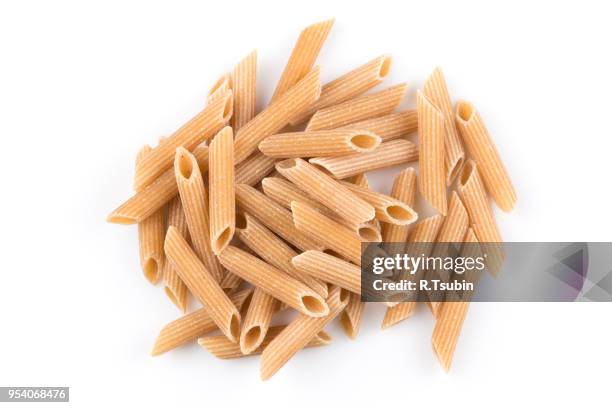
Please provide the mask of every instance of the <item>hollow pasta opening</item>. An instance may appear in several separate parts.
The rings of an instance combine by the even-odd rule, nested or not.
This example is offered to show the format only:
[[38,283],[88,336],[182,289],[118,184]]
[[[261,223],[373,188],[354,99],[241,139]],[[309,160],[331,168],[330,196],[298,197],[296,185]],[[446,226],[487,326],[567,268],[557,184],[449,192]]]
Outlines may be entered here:
[[471,176],[475,168],[474,166],[474,162],[469,161],[464,167],[461,173],[459,180],[460,185],[463,186],[467,183]]
[[222,232],[223,233],[219,234],[215,242],[216,251],[219,252],[227,246],[232,237],[232,231],[230,227],[226,227]]
[[286,159],[288,160],[284,160],[276,164],[277,168],[282,169],[289,169],[293,168],[297,166],[297,160],[295,159]]
[[314,314],[322,314],[326,312],[325,303],[313,296],[307,295],[302,297],[302,303],[305,309]]
[[235,225],[237,229],[243,229],[247,228],[247,220],[244,214],[236,213]]
[[413,214],[405,208],[401,206],[397,205],[392,205],[386,208],[386,210],[387,214],[392,218],[401,221],[409,221],[413,219]]
[[363,240],[370,241],[377,241],[379,238],[379,233],[377,229],[372,226],[368,225],[364,226],[360,226],[358,231],[359,235]]
[[255,326],[250,328],[247,332],[244,337],[244,342],[245,350],[251,351],[260,343],[260,339],[262,335],[262,331],[260,326]]
[[384,78],[389,74],[392,61],[392,57],[388,56],[384,58],[379,70],[379,76],[380,78]]
[[363,134],[359,134],[352,137],[350,141],[354,145],[359,148],[364,149],[372,149],[378,145],[378,139],[371,135]]
[[324,331],[320,331],[317,335],[318,338],[322,341],[327,343],[331,342],[332,338],[331,336]]
[[457,177],[463,166],[464,161],[463,157],[459,157],[455,162],[451,170],[449,177],[449,181],[453,180]]
[[180,154],[180,155],[178,159],[178,167],[180,175],[184,178],[188,179],[191,177],[193,170],[193,166],[192,162],[190,158],[183,154]]
[[158,265],[157,261],[153,258],[148,258],[144,263],[143,267],[143,271],[146,278],[148,280],[151,282],[156,282],[158,274]]
[[457,111],[460,118],[465,121],[469,121],[471,119],[474,110],[472,104],[467,102],[460,102],[457,108]]
[[239,337],[240,325],[239,320],[237,315],[233,314],[231,318],[230,325],[230,333],[235,340]]

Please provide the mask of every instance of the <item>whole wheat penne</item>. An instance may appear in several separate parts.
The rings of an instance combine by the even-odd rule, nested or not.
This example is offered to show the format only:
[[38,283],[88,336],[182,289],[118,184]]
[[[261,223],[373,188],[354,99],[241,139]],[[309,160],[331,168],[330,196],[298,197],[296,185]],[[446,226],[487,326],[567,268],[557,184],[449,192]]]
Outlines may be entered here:
[[271,99],[272,103],[280,99],[292,87],[301,80],[313,67],[319,53],[335,21],[332,19],[313,24],[305,28],[301,33],[294,47]]
[[[456,302],[445,302],[441,308],[436,322],[432,336],[432,346],[435,353],[446,372],[449,371],[461,331],[469,306],[469,301],[460,301]],[[469,229],[464,239],[465,243],[461,256],[468,257],[474,257],[474,252],[477,252],[477,240],[475,235],[471,229]]]
[[209,174],[210,202],[209,206],[210,216],[210,238],[212,249],[214,254],[219,254],[229,243],[234,235],[235,225],[234,157],[233,136],[233,132],[231,127],[224,127],[214,138],[210,144],[209,151]]
[[209,104],[222,97],[229,91],[233,89],[232,83],[232,79],[229,73],[225,73],[215,82],[211,88],[208,93],[207,99],[207,103]]
[[292,204],[293,221],[298,229],[319,242],[321,246],[338,254],[348,260],[358,265],[361,265],[361,241],[353,231],[323,215],[315,209],[304,203],[294,201]]
[[[183,312],[187,310],[188,292],[187,287],[181,279],[176,271],[172,266],[170,262],[164,262],[163,273],[165,284],[164,291],[168,298]],[[181,202],[179,197],[176,197],[168,203],[168,226],[172,226],[176,228],[179,233],[189,242],[189,234],[187,225]]]
[[[416,223],[409,235],[407,247],[404,253],[428,256],[431,250],[432,250],[440,229],[444,221],[444,217],[438,213],[437,215],[424,219]],[[390,327],[410,317],[414,312],[416,308],[416,301],[407,301],[388,308],[382,322],[382,329]],[[419,270],[419,276],[422,274]]]
[[[163,240],[165,232],[165,208],[162,207],[145,219],[138,223],[139,250],[141,267],[145,277],[150,283],[155,284],[163,277],[163,268],[165,261],[163,250]],[[144,158],[152,150],[150,146],[146,145],[138,153],[136,161],[136,175],[138,175],[140,168],[140,164]]]
[[336,257],[319,251],[310,250],[302,253],[292,259],[293,265],[302,272],[350,291],[354,293],[361,294],[361,271],[359,267]]
[[239,348],[242,354],[249,354],[259,347],[265,338],[273,316],[278,309],[280,303],[276,299],[268,294],[260,288],[256,288],[252,298],[241,329]]
[[316,165],[329,174],[338,179],[344,179],[362,173],[374,170],[411,162],[418,159],[419,153],[416,145],[409,141],[401,139],[396,139],[382,144],[372,152],[366,153],[359,153],[335,157],[323,157],[313,158],[309,160],[310,163]]
[[507,171],[491,138],[479,114],[471,103],[465,101],[461,101],[457,104],[456,111],[456,122],[468,150],[470,154],[479,165],[479,171],[487,190],[494,200],[499,208],[506,212],[511,211],[515,204],[517,199],[515,191]]
[[347,179],[347,181],[359,186],[364,187],[369,189],[370,187],[369,182],[365,173],[360,173]]
[[[138,192],[115,210],[107,217],[107,221],[119,224],[132,224],[140,222],[148,217],[178,194],[178,188],[175,177],[174,168],[169,168],[152,183],[148,186]],[[204,173],[208,168],[208,147],[202,143],[195,148],[192,153],[198,162],[198,166]]]
[[324,85],[322,89],[320,98],[308,109],[300,115],[291,120],[291,125],[296,125],[302,123],[318,110],[347,101],[360,95],[382,82],[389,74],[392,62],[391,55],[383,55],[363,65],[358,67],[330,82]]
[[465,165],[458,179],[457,186],[457,190],[465,206],[469,216],[472,227],[477,238],[486,247],[488,257],[486,262],[489,270],[492,274],[497,274],[501,269],[505,257],[502,245],[502,238],[497,226],[491,206],[485,190],[484,185],[479,173],[480,167],[472,160],[468,160]]
[[167,233],[164,248],[167,256],[181,278],[195,298],[205,306],[212,319],[222,332],[230,341],[235,342],[239,341],[240,321],[240,313],[230,300],[214,278],[177,230],[171,226]]
[[248,158],[237,166],[235,170],[235,180],[236,184],[245,184],[253,187],[274,170],[276,161],[275,159],[267,156],[258,151],[254,153]]
[[370,190],[366,188],[358,186],[352,183],[341,181],[340,183],[356,195],[374,207],[377,219],[384,222],[400,225],[407,225],[414,222],[418,219],[418,214],[407,204],[390,196]]
[[363,318],[363,312],[365,307],[365,303],[361,301],[361,296],[355,293],[351,293],[346,308],[340,313],[340,320],[344,333],[351,339],[355,339],[359,332]]
[[[467,231],[469,223],[468,214],[457,193],[453,190],[449,203],[448,214],[443,223],[438,234],[437,241],[432,253],[432,257],[443,258],[452,255],[449,247],[451,243],[461,242]],[[438,278],[445,282],[449,282],[450,274],[445,271],[427,271],[428,280]],[[432,312],[434,316],[438,316],[440,307],[442,303],[438,300],[432,300],[430,303]]]
[[207,106],[202,112],[197,115],[172,135],[163,143],[152,149],[150,153],[144,158],[139,166],[140,170],[138,176],[135,180],[135,189],[139,190],[152,183],[161,174],[171,166],[174,158],[176,149],[181,146],[190,151],[204,141],[208,139],[218,132],[229,120],[233,112],[233,96],[230,90],[224,96],[217,99]]
[[327,299],[327,303],[329,306],[329,312],[326,317],[316,318],[301,314],[294,320],[278,335],[270,343],[264,350],[261,357],[260,370],[262,380],[267,380],[279,370],[294,355],[303,348],[330,322],[345,308],[348,302],[348,292],[343,291],[341,288],[335,287],[330,293]]
[[[153,348],[152,355],[156,356],[164,353],[196,339],[217,329],[217,326],[210,316],[208,309],[204,307],[183,316],[165,325],[160,332]],[[237,309],[241,310],[253,292],[253,288],[249,288],[231,295],[230,299]]]
[[309,196],[288,180],[280,177],[269,177],[262,180],[262,189],[266,195],[287,209],[291,209],[291,201],[298,201],[303,202],[311,206],[326,216],[344,225],[359,235],[362,240],[373,242],[380,242],[381,239],[380,232],[375,224],[370,221],[365,223],[355,224],[341,217],[330,209]]
[[437,67],[430,75],[424,83],[423,93],[439,110],[444,118],[445,135],[444,142],[445,161],[446,171],[446,182],[449,187],[459,173],[463,164],[465,156],[464,150],[455,124],[454,113],[447,87],[441,68]]
[[317,317],[325,316],[329,313],[329,309],[324,299],[309,287],[256,257],[229,244],[218,257],[225,268],[284,303],[306,315]]
[[237,132],[235,144],[235,163],[239,164],[257,150],[258,145],[262,140],[271,135],[276,133],[286,126],[291,117],[301,112],[305,109],[319,97],[321,89],[319,75],[320,71],[317,66],[283,95],[273,102],[265,109],[257,115]]
[[401,102],[407,90],[407,85],[402,83],[378,92],[361,96],[344,102],[340,104],[321,109],[314,114],[308,123],[306,130],[311,131],[317,130],[334,129],[356,122],[386,115],[392,112]]
[[276,169],[285,177],[301,189],[309,194],[313,198],[332,210],[343,218],[355,224],[360,224],[371,220],[375,217],[375,212],[372,206],[328,175],[301,159],[288,159],[276,164]]
[[257,61],[257,51],[255,50],[250,53],[237,64],[232,73],[232,88],[234,96],[234,114],[231,119],[231,125],[235,132],[251,120],[255,116],[256,108]]
[[[399,173],[395,179],[392,187],[391,194],[392,197],[405,204],[412,209],[416,194],[416,171],[412,168],[407,168]],[[398,243],[407,241],[409,229],[408,225],[403,225],[392,223],[384,223],[382,226],[382,236],[384,242]]]
[[303,251],[310,249],[322,249],[322,247],[293,224],[292,214],[276,202],[252,187],[242,184],[236,184],[236,201],[239,207],[259,220],[263,224],[289,243]]
[[192,243],[196,253],[216,280],[219,281],[223,278],[223,270],[213,253],[210,240],[208,205],[207,195],[205,189],[201,172],[193,155],[183,148],[178,148],[176,152],[175,164],[174,165],[176,180],[188,227]]
[[226,271],[220,283],[221,288],[225,290],[226,290],[226,292],[235,290],[240,286],[243,281],[240,277],[228,271]]
[[421,91],[417,91],[418,133],[420,157],[419,160],[419,189],[423,197],[437,210],[442,214],[446,215],[447,209],[445,168],[444,161],[444,139],[445,135],[444,118],[442,114],[427,98]]
[[322,157],[337,156],[354,153],[359,153],[370,152],[379,146],[381,139],[372,132],[350,129],[332,130],[297,132],[272,135],[263,140],[259,145],[259,150],[267,156],[275,158],[283,158]]
[[361,129],[370,131],[376,134],[385,142],[405,136],[417,131],[418,127],[418,116],[416,110],[407,110],[398,112],[375,118],[352,123],[341,127],[341,129]]
[[326,284],[306,274],[302,273],[293,266],[291,259],[298,254],[282,240],[269,230],[256,219],[246,213],[244,214],[237,214],[237,227],[236,234],[243,243],[257,255],[270,264],[297,280],[305,284],[319,294],[321,297],[326,298],[328,293]]
[[[239,345],[230,342],[223,336],[210,336],[199,338],[198,343],[204,348],[216,357],[222,359],[233,359],[246,357],[250,355],[256,355],[261,354],[268,345],[286,326],[271,326],[265,337],[259,346],[248,354],[243,354]],[[304,348],[318,347],[328,345],[331,341],[331,336],[323,330],[320,330]]]

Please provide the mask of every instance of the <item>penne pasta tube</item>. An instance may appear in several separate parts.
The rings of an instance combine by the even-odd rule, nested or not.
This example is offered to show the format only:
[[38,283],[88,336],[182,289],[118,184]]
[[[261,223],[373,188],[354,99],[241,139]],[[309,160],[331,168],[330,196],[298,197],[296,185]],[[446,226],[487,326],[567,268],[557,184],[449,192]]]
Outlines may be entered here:
[[352,123],[341,127],[341,129],[360,129],[367,130],[376,134],[385,142],[402,137],[417,131],[418,127],[418,116],[416,110],[407,110],[398,112],[375,118]]
[[375,224],[370,221],[365,223],[356,224],[344,219],[327,207],[313,199],[288,180],[278,177],[269,177],[262,180],[262,188],[265,194],[284,207],[290,210],[292,201],[299,201],[307,204],[326,216],[344,225],[359,235],[362,240],[373,242],[381,242],[380,232]]
[[340,183],[356,195],[374,207],[377,219],[384,222],[400,225],[407,225],[414,222],[418,219],[418,214],[407,204],[390,196],[367,189],[348,182],[341,181]]
[[335,21],[332,19],[313,24],[305,28],[300,34],[271,99],[271,103],[280,99],[292,87],[311,71],[314,65],[318,55]]
[[[434,216],[424,219],[416,223],[409,235],[407,247],[404,253],[411,254],[415,254],[428,256],[433,247],[441,227],[444,221],[444,217],[439,214]],[[382,328],[385,329],[394,325],[410,317],[416,309],[416,301],[402,302],[392,307],[388,307],[382,323]]]
[[408,140],[398,139],[383,143],[376,149],[373,152],[352,154],[336,157],[319,157],[310,159],[309,162],[314,165],[325,171],[333,177],[337,179],[344,179],[359,174],[378,169],[416,161],[419,157],[419,153],[416,145]]
[[444,150],[446,174],[446,182],[449,187],[452,182],[457,176],[462,168],[465,156],[464,150],[455,124],[454,113],[447,87],[441,68],[437,67],[430,75],[425,82],[423,90],[424,95],[440,112],[444,119],[445,136],[444,141]]
[[354,224],[360,224],[372,220],[375,215],[375,210],[372,206],[328,175],[301,159],[288,159],[276,164],[276,169],[286,178],[292,182],[302,190],[306,192],[313,198],[333,211],[346,220]]
[[487,263],[489,271],[494,275],[500,271],[505,257],[503,247],[501,244],[503,241],[495,220],[493,211],[486,193],[484,185],[479,173],[480,167],[472,160],[468,160],[465,165],[459,177],[457,184],[457,190],[464,204],[469,216],[472,227],[477,238],[486,247],[488,256]]
[[265,261],[295,279],[305,284],[319,294],[322,298],[326,298],[328,293],[326,284],[306,274],[302,273],[294,267],[291,261],[297,254],[291,247],[269,230],[256,219],[245,213],[246,214],[237,214],[237,227],[236,234],[241,241],[258,256]]
[[[140,222],[148,217],[178,194],[178,188],[175,177],[174,168],[170,168],[157,178],[153,183],[141,190],[112,212],[107,218],[108,222],[120,224],[132,224]],[[204,172],[208,169],[208,147],[202,144],[193,150],[192,154],[196,159],[198,163],[198,167]]]
[[[188,297],[188,291],[186,286],[176,271],[172,266],[170,262],[164,262],[163,275],[165,283],[164,291],[167,296],[182,312],[186,312]],[[172,226],[189,242],[189,234],[187,225],[181,202],[179,197],[176,197],[168,203],[168,226]]]
[[172,135],[163,143],[152,149],[150,153],[144,158],[139,166],[140,170],[138,176],[135,180],[135,189],[139,190],[151,184],[159,176],[172,165],[176,149],[180,147],[191,150],[217,133],[229,120],[233,112],[233,96],[230,90],[224,96],[217,99],[207,106],[202,112],[197,115]]
[[[407,168],[400,172],[394,181],[391,192],[391,196],[406,205],[411,209],[413,207],[416,195],[416,171],[412,168]],[[408,239],[409,226],[393,223],[384,223],[382,226],[382,236],[384,242],[397,243],[403,243]]]
[[359,186],[364,187],[369,189],[370,187],[369,182],[365,173],[361,173],[354,176],[350,177],[347,181]]
[[407,84],[402,83],[378,92],[361,96],[336,105],[325,108],[318,111],[312,116],[306,128],[307,131],[334,129],[356,122],[386,115],[392,112],[401,102],[407,90]]
[[318,110],[344,102],[360,95],[379,84],[387,77],[390,71],[392,60],[391,55],[383,55],[339,77],[323,86],[320,98],[304,112],[291,120],[291,125],[297,125],[305,121]]
[[183,148],[177,148],[174,167],[176,180],[190,235],[194,250],[212,275],[217,281],[221,280],[224,272],[213,252],[210,239],[210,228],[208,210],[208,202],[201,172],[193,155]]
[[256,94],[257,72],[257,52],[255,49],[239,62],[234,69],[231,76],[234,99],[234,113],[231,119],[231,126],[235,132],[251,120],[255,116],[256,108]]
[[246,355],[251,353],[259,347],[265,338],[273,316],[279,308],[279,302],[260,288],[256,288],[252,298],[241,329],[239,348],[240,352]]
[[331,255],[318,251],[311,250],[306,251],[292,259],[292,263],[296,268],[304,273],[342,288],[357,294],[361,294],[361,269],[357,266]]
[[355,339],[357,336],[363,320],[363,312],[365,307],[365,303],[361,301],[361,297],[359,294],[351,293],[346,308],[340,313],[340,320],[344,333],[351,339]]
[[[165,259],[163,251],[163,242],[165,231],[165,208],[162,207],[148,217],[138,223],[139,250],[141,267],[145,277],[150,283],[155,284],[159,282],[163,276],[163,267],[165,263]],[[152,150],[150,146],[146,145],[140,150],[137,156],[136,163],[136,177],[140,170],[140,164],[144,158]]]
[[342,257],[358,265],[361,265],[361,241],[353,231],[321,214],[315,209],[304,203],[294,201],[291,204],[293,217],[293,221],[298,229],[319,242],[321,246],[338,254]]
[[[458,301],[456,302],[445,302],[441,308],[436,322],[432,336],[432,347],[437,357],[445,371],[449,371],[452,363],[453,356],[469,306],[469,301]],[[469,229],[463,241],[467,244],[462,252],[461,256],[472,258],[478,256],[477,241],[476,237],[472,229]]]
[[300,350],[304,348],[328,323],[335,319],[346,306],[348,302],[348,293],[337,287],[330,292],[326,302],[329,306],[329,312],[326,317],[316,318],[301,314],[287,326],[281,333],[276,336],[264,350],[261,357],[260,370],[262,380],[267,380],[272,376]]
[[321,249],[322,247],[293,224],[292,214],[274,201],[252,187],[242,184],[236,184],[236,201],[239,207],[256,218],[263,224],[290,244],[303,251],[310,249]]
[[[216,325],[209,314],[207,308],[200,308],[173,321],[164,326],[157,337],[152,353],[153,357],[159,355],[195,340],[217,329]],[[230,299],[237,309],[241,310],[253,292],[253,288],[249,288],[236,293],[230,296]]]
[[210,316],[220,330],[230,341],[235,342],[239,341],[240,321],[240,313],[220,287],[217,281],[207,269],[177,230],[171,226],[167,233],[164,247],[166,254],[173,266],[194,297],[206,307]]
[[225,127],[215,137],[210,144],[209,151],[209,175],[210,201],[209,205],[210,217],[210,240],[213,252],[216,256],[228,245],[232,238],[235,230],[235,209],[233,131],[231,127]]
[[245,184],[251,186],[258,184],[261,180],[273,171],[275,167],[276,160],[270,157],[266,156],[260,152],[255,152],[248,158],[235,168],[235,180],[236,184]]
[[[268,331],[260,346],[255,349],[249,354],[243,354],[239,345],[230,342],[223,336],[210,336],[199,338],[198,343],[204,348],[216,357],[222,359],[233,359],[245,357],[249,355],[257,355],[262,353],[269,344],[287,326],[272,326]],[[320,330],[304,348],[317,347],[327,345],[331,343],[331,336],[323,330]]]
[[506,169],[492,140],[479,114],[471,103],[465,101],[461,101],[457,104],[456,111],[456,122],[468,150],[470,154],[478,164],[480,174],[487,190],[494,200],[499,208],[506,212],[511,211],[516,203],[516,193]]
[[240,286],[243,281],[240,277],[228,271],[227,270],[223,278],[220,283],[221,288],[227,291],[231,291],[235,290]]
[[[216,100],[224,96],[228,91],[232,90],[232,79],[230,75],[226,73],[221,76],[213,85],[208,93],[207,99],[207,103],[210,104]],[[234,96],[235,99],[235,93]]]
[[283,133],[270,136],[263,140],[259,145],[259,149],[265,156],[276,158],[283,158],[322,157],[337,156],[354,153],[361,153],[374,151],[379,145],[381,139],[373,133],[365,131],[349,129],[343,130],[326,130],[322,131]]
[[229,244],[219,256],[220,261],[225,268],[289,306],[309,316],[321,317],[329,314],[329,309],[324,299],[309,287],[256,257]]
[[[453,190],[449,205],[448,214],[443,223],[438,234],[437,243],[433,249],[432,256],[442,258],[452,256],[450,249],[450,243],[456,243],[461,242],[467,231],[469,222],[468,214],[457,193]],[[430,280],[435,278],[440,279],[445,282],[449,282],[450,274],[445,271],[426,271]],[[441,306],[442,302],[438,300],[432,300],[430,303],[433,315],[437,317]]]
[[319,97],[321,89],[319,75],[320,69],[316,67],[283,95],[273,102],[265,109],[257,115],[237,132],[235,144],[235,164],[239,164],[256,151],[259,144],[265,138],[278,132],[289,122],[290,118],[304,110]]
[[440,111],[427,99],[421,91],[417,91],[418,133],[420,155],[419,162],[419,190],[424,198],[438,211],[442,214],[446,216],[447,209],[445,168],[444,163],[444,136],[445,132],[444,123],[444,118]]

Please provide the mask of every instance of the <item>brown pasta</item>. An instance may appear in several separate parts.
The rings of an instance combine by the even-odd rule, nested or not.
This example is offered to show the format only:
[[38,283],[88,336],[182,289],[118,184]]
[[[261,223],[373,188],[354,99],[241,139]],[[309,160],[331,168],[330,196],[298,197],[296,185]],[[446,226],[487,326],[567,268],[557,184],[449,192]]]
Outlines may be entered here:
[[166,255],[181,278],[195,298],[205,306],[210,316],[221,331],[230,341],[237,342],[239,338],[240,324],[240,313],[221,288],[218,283],[193,251],[185,240],[175,228],[170,226],[167,233],[164,247]]
[[463,165],[465,155],[458,132],[455,125],[454,113],[451,101],[443,74],[441,68],[437,67],[432,73],[425,82],[423,90],[424,95],[439,109],[444,118],[445,137],[444,140],[445,164],[446,168],[446,182],[449,187],[452,182],[458,175]]
[[229,120],[233,112],[233,96],[230,90],[224,96],[217,99],[207,106],[202,112],[197,115],[177,131],[164,142],[160,144],[156,147],[144,158],[139,166],[139,172],[134,184],[137,191],[151,184],[160,175],[171,166],[174,158],[176,149],[180,147],[191,150],[204,141],[208,139],[218,132]]
[[183,148],[179,148],[176,152],[175,165],[174,165],[176,180],[188,227],[192,243],[196,253],[216,280],[220,282],[224,273],[213,252],[210,239],[210,228],[207,196],[201,172],[193,155]]
[[374,151],[379,145],[381,139],[373,133],[365,131],[348,129],[336,130],[313,131],[286,133],[273,135],[263,140],[259,145],[259,150],[268,157],[279,158],[290,158],[339,156],[354,153],[362,153]]
[[[186,286],[176,271],[172,266],[170,262],[164,262],[163,275],[165,283],[164,291],[170,300],[183,312],[187,310],[188,291]],[[168,205],[168,226],[172,226],[189,242],[189,233],[182,205],[179,197],[175,197]]]
[[386,115],[392,112],[401,102],[407,90],[407,84],[399,84],[378,92],[358,97],[337,105],[322,109],[315,113],[308,123],[306,130],[310,131],[332,129],[338,128],[356,122]]
[[213,253],[217,255],[228,245],[234,235],[235,225],[235,202],[234,179],[234,155],[233,132],[231,127],[225,127],[215,137],[210,144],[209,153],[209,174],[210,202],[208,207],[210,212],[210,239]]
[[310,108],[297,117],[291,120],[291,125],[296,125],[301,123],[308,119],[312,114],[321,109],[341,103],[356,97],[360,95],[382,82],[389,74],[392,61],[391,55],[383,55],[347,73],[328,83],[322,87],[321,96]]
[[516,193],[507,171],[493,142],[479,114],[471,103],[465,101],[461,101],[457,104],[456,113],[456,122],[465,143],[470,154],[478,164],[484,184],[498,206],[503,211],[508,212],[512,210],[516,202]]
[[[164,326],[157,337],[152,353],[153,357],[159,355],[185,344],[209,333],[217,329],[217,326],[210,316],[207,308],[200,308],[173,321]],[[230,299],[237,309],[241,310],[253,293],[253,289],[249,288],[231,295]]]
[[272,376],[300,350],[304,348],[315,336],[345,308],[348,302],[348,293],[337,287],[330,292],[327,299],[327,303],[329,307],[329,312],[325,317],[315,318],[305,315],[300,315],[294,320],[264,349],[261,359],[260,371],[262,380],[267,380]]
[[221,76],[212,86],[208,93],[207,102],[209,104],[213,103],[216,100],[224,96],[228,91],[232,90],[232,79],[230,75],[226,73]]
[[235,133],[255,116],[256,108],[257,61],[257,51],[254,50],[238,63],[234,69],[231,76],[234,99],[234,113],[231,119],[231,125]]
[[276,299],[257,287],[252,298],[241,329],[239,349],[244,355],[249,354],[259,347],[265,338],[273,316],[278,309],[280,303]]
[[219,256],[220,261],[225,268],[284,303],[302,313],[316,317],[321,317],[329,314],[329,309],[323,298],[307,286],[258,258],[229,244]]
[[265,177],[273,171],[275,167],[276,160],[270,157],[266,156],[260,152],[255,152],[248,158],[237,166],[235,172],[235,180],[236,184],[245,184],[250,186],[254,186],[260,182]]
[[405,136],[417,131],[418,127],[418,116],[416,110],[407,110],[398,112],[375,118],[352,123],[341,127],[341,129],[358,129],[367,130],[376,134],[385,142]]
[[[262,341],[260,346],[253,350],[248,354],[243,354],[239,346],[229,341],[223,336],[211,336],[199,338],[198,343],[204,348],[216,357],[222,359],[233,359],[246,357],[250,355],[254,355],[261,354],[271,341],[287,327],[285,326],[275,326],[269,328],[265,337]],[[331,336],[323,330],[315,335],[304,348],[318,347],[331,344]]]
[[349,263],[334,256],[318,251],[310,250],[303,253],[293,258],[292,262],[295,267],[302,272],[357,294],[361,294],[361,271],[359,267]]
[[416,145],[408,140],[398,139],[383,143],[376,149],[372,152],[366,153],[359,153],[335,157],[323,157],[313,158],[309,160],[310,163],[317,166],[335,178],[339,179],[343,179],[363,173],[374,170],[411,162],[418,159],[419,153]]
[[361,301],[361,294],[351,293],[346,308],[340,313],[340,320],[344,333],[351,339],[355,339],[359,332],[363,318],[363,312],[365,307],[365,303]]
[[319,76],[320,70],[316,67],[284,94],[273,102],[238,131],[235,138],[235,163],[239,164],[256,151],[260,142],[267,137],[276,133],[289,123],[290,118],[300,113],[305,109],[319,97],[321,88]]
[[[416,195],[416,171],[412,168],[407,168],[399,173],[399,174],[394,181],[391,192],[391,196],[411,208],[413,207]],[[390,242],[394,243],[405,242],[408,237],[409,227],[406,225],[402,225],[394,223],[384,223],[382,226],[382,236],[384,242]]]

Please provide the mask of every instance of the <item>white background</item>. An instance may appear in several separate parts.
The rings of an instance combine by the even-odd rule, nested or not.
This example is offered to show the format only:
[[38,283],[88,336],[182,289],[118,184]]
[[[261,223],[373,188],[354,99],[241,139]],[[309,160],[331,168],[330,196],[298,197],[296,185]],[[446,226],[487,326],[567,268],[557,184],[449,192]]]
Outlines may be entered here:
[[[142,276],[138,265],[136,228],[106,224],[106,215],[130,194],[135,153],[145,143],[154,144],[202,108],[209,85],[255,47],[259,52],[259,103],[264,107],[301,28],[332,16],[337,20],[319,59],[325,81],[385,52],[395,57],[389,84],[407,80],[411,87],[405,106],[414,106],[415,91],[435,66],[442,65],[453,97],[472,100],[486,120],[517,188],[519,201],[514,213],[497,215],[506,241],[611,241],[610,232],[610,97],[612,89],[609,43],[612,33],[605,2],[475,2],[466,0],[441,2],[339,1],[270,2],[261,0],[228,2],[8,1],[0,5],[0,174],[2,185],[2,268],[0,286],[0,386],[70,386],[73,406],[107,406],[117,401],[134,406],[214,406],[246,404],[250,406],[343,406],[358,403],[467,406],[602,403],[609,397],[611,304],[475,304],[470,308],[450,375],[441,370],[429,345],[433,321],[426,310],[397,326],[381,332],[382,307],[370,305],[360,337],[350,342],[334,325],[332,346],[298,353],[271,381],[260,383],[257,358],[226,362],[214,358],[194,345],[154,358],[149,353],[160,327],[180,314],[157,287],[151,287]],[[374,176],[379,189],[389,190],[391,174]]]

